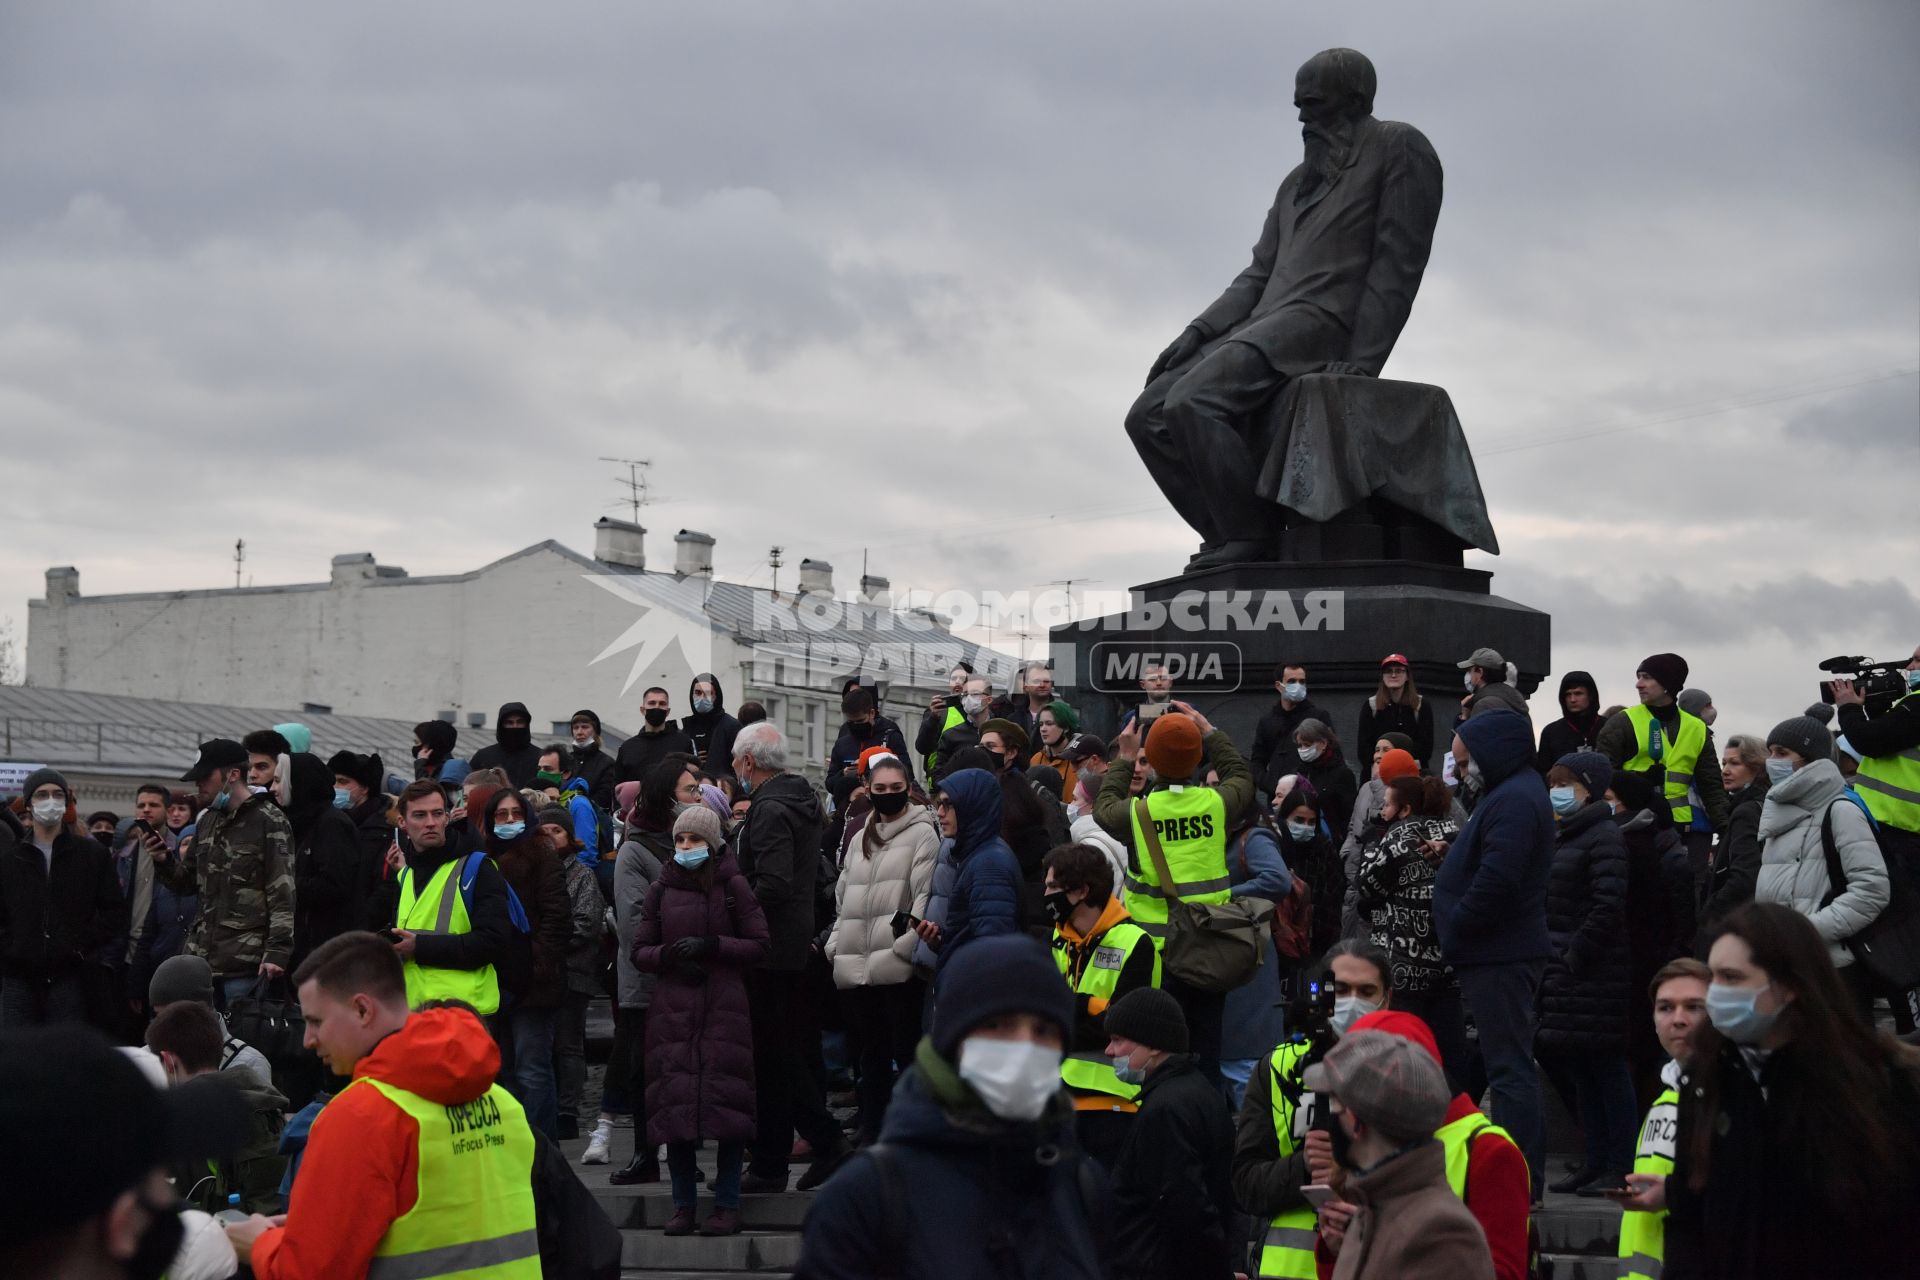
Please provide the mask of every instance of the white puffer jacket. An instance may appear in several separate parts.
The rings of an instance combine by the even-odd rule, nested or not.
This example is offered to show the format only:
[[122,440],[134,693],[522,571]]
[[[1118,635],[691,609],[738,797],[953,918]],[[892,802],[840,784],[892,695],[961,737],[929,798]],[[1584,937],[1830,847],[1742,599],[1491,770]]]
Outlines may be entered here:
[[912,975],[912,960],[918,936],[910,930],[896,938],[892,928],[893,916],[904,908],[918,918],[925,916],[941,839],[937,821],[929,808],[911,806],[892,822],[870,817],[878,843],[872,853],[866,852],[866,832],[855,838],[848,849],[835,888],[839,916],[825,946],[836,988],[901,984]]
[[[1887,869],[1868,821],[1858,805],[1844,796],[1845,781],[1832,760],[1810,762],[1768,791],[1759,822],[1762,856],[1755,891],[1756,901],[1784,904],[1807,916],[1828,945],[1836,968],[1853,963],[1853,956],[1840,944],[1870,925],[1891,899]],[[1832,831],[1847,886],[1829,905],[1821,906],[1831,883],[1822,841],[1822,826],[1829,808],[1832,812]]]

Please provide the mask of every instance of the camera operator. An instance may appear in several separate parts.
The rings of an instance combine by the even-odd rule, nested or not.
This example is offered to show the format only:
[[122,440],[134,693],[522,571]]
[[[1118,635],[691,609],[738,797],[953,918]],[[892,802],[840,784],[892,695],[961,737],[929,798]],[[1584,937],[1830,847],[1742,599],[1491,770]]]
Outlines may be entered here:
[[1843,738],[1862,760],[1852,784],[1881,827],[1882,850],[1899,859],[1909,872],[1920,871],[1920,650],[1918,646],[1904,669],[1906,690],[1884,713],[1869,717],[1865,696],[1852,680],[1836,679],[1830,684]]
[[1277,1047],[1251,1074],[1237,1118],[1231,1178],[1236,1200],[1251,1216],[1267,1222],[1252,1274],[1262,1277],[1299,1277],[1316,1275],[1317,1214],[1300,1189],[1314,1181],[1309,1162],[1309,1144],[1326,1145],[1326,1120],[1302,1081],[1307,1067],[1320,1061],[1341,1034],[1362,1016],[1386,1007],[1391,997],[1391,963],[1386,953],[1366,942],[1347,940],[1336,944],[1326,955],[1327,972],[1298,1019],[1291,1010],[1288,1023],[1303,1030]]

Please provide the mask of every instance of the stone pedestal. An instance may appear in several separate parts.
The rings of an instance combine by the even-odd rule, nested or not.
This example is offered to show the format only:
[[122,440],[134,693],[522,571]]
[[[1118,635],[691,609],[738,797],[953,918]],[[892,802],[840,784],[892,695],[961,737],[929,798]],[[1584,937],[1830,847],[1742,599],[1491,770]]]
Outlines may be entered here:
[[1056,682],[1081,712],[1083,729],[1109,738],[1130,709],[1142,701],[1138,672],[1151,656],[1171,664],[1177,697],[1189,701],[1250,752],[1257,723],[1275,703],[1274,676],[1282,663],[1306,666],[1310,696],[1328,715],[1350,761],[1369,760],[1372,743],[1356,743],[1359,705],[1378,685],[1380,660],[1389,653],[1405,653],[1419,691],[1433,703],[1437,755],[1445,748],[1464,691],[1457,663],[1481,646],[1490,646],[1519,667],[1521,691],[1530,693],[1551,669],[1549,615],[1490,593],[1490,572],[1400,560],[1354,560],[1317,563],[1240,564],[1144,584],[1134,589],[1135,606],[1129,613],[1086,619],[1051,632]]

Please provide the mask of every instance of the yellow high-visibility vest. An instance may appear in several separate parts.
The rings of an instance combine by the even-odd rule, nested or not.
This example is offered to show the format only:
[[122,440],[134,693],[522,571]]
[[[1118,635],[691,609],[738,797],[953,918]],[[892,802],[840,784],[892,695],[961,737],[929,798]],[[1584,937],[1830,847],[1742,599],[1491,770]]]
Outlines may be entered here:
[[[1224,798],[1213,787],[1175,786],[1148,794],[1144,799],[1172,876],[1171,896],[1187,902],[1224,903],[1230,899],[1230,876],[1227,858],[1227,827]],[[1138,865],[1125,879],[1126,902],[1135,922],[1163,947],[1167,931],[1169,887],[1161,886],[1141,828],[1138,803],[1129,805],[1134,857]]]
[[[1258,1263],[1258,1280],[1312,1280],[1316,1279],[1317,1211],[1305,1202],[1276,1214],[1265,1231]],[[1311,1046],[1303,1042],[1278,1045],[1265,1064],[1271,1075],[1269,1090],[1278,1151],[1282,1157],[1291,1156],[1304,1142],[1314,1095],[1302,1089],[1303,1064]],[[1297,1106],[1282,1087],[1283,1081],[1300,1095]]]
[[[1149,935],[1132,921],[1122,919],[1103,933],[1088,939],[1085,947],[1091,951],[1077,979],[1070,971],[1072,962],[1071,946],[1056,927],[1052,951],[1059,973],[1069,981],[1075,993],[1110,1002],[1113,998],[1121,972],[1139,945],[1153,948],[1152,986],[1161,986],[1161,958]],[[1121,1083],[1115,1073],[1110,1059],[1103,1053],[1070,1052],[1062,1059],[1061,1074],[1063,1082],[1078,1096],[1090,1094],[1106,1096],[1114,1101],[1113,1111],[1135,1112],[1140,1086]]]
[[[1692,822],[1693,812],[1687,795],[1694,782],[1694,771],[1699,757],[1706,747],[1707,733],[1705,723],[1690,713],[1680,710],[1677,735],[1668,742],[1652,711],[1644,704],[1636,704],[1625,711],[1635,733],[1636,755],[1622,767],[1632,772],[1649,772],[1658,765],[1665,770],[1663,793],[1669,803],[1676,826],[1684,829]],[[1655,734],[1660,738],[1656,748]]]
[[[535,1141],[521,1105],[496,1083],[477,1099],[461,1105],[443,1105],[373,1077],[360,1077],[348,1087],[374,1087],[415,1121],[418,1131],[416,1200],[412,1208],[388,1224],[366,1272],[367,1280],[542,1280],[531,1178]],[[324,1110],[316,1123],[326,1123]]]
[[[1659,1280],[1664,1265],[1664,1229],[1667,1213],[1629,1210],[1622,1214],[1618,1253],[1622,1263],[1620,1274],[1623,1280]],[[1638,1174],[1669,1175],[1674,1167],[1678,1098],[1676,1090],[1667,1087],[1656,1098],[1643,1123],[1633,1169]]]
[[[402,869],[396,927],[428,935],[460,935],[471,931],[471,919],[455,876],[466,858],[454,858],[443,864],[428,881],[424,892],[415,897],[413,868]],[[413,1009],[432,999],[451,999],[466,1002],[483,1016],[497,1013],[500,1003],[499,982],[492,964],[471,970],[423,966],[410,956],[403,963],[408,1004]]]
[[[1920,746],[1886,756],[1873,756],[1862,759],[1853,782],[1855,789],[1877,821],[1904,831],[1920,833]],[[1920,691],[1903,696],[1895,706],[1920,697]]]

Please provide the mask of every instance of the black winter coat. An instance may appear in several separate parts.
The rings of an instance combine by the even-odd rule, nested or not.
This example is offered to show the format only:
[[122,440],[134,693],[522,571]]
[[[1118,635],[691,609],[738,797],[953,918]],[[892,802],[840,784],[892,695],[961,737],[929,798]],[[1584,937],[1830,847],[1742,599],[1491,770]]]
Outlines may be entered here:
[[1423,770],[1428,769],[1435,745],[1432,701],[1422,694],[1418,709],[1403,703],[1390,703],[1383,709],[1376,711],[1372,695],[1362,701],[1358,721],[1358,735],[1354,741],[1354,749],[1365,758],[1371,758],[1373,747],[1386,733],[1395,732],[1408,736],[1414,743],[1412,754]]
[[[615,782],[642,781],[650,768],[669,754],[678,752],[698,758],[693,738],[683,730],[670,723],[657,733],[638,732],[621,743],[615,767]],[[730,771],[731,759],[724,766]]]
[[825,788],[840,807],[844,808],[851,794],[861,783],[862,779],[855,766],[861,753],[871,747],[883,746],[899,757],[912,780],[913,766],[901,728],[889,718],[877,715],[871,724],[849,722],[842,725],[831,750],[825,778]]
[[291,968],[296,968],[316,946],[342,933],[362,927],[371,886],[368,877],[365,846],[352,818],[344,811],[328,807],[295,834],[294,849],[294,948]]
[[1193,1058],[1183,1054],[1164,1063],[1147,1078],[1120,1157],[1112,1171],[1114,1258],[1112,1273],[1119,1280],[1223,1280],[1233,1274],[1231,1242],[1239,1240],[1230,1178],[1234,1143],[1233,1119],[1223,1095],[1202,1076]]
[[1673,1171],[1666,1180],[1665,1280],[1773,1280],[1778,1277],[1844,1277],[1848,1280],[1892,1280],[1913,1277],[1912,1210],[1920,1201],[1920,1146],[1910,1139],[1920,1128],[1920,1082],[1911,1068],[1899,1074],[1888,1071],[1884,1097],[1858,1103],[1885,1114],[1890,1131],[1909,1137],[1903,1174],[1870,1203],[1833,1204],[1810,1154],[1784,1132],[1798,1098],[1815,1085],[1806,1076],[1805,1055],[1830,1052],[1829,1047],[1788,1044],[1765,1059],[1757,1080],[1737,1046],[1723,1041],[1718,1057],[1705,1069],[1718,1077],[1721,1103],[1705,1188],[1692,1190],[1694,1134],[1704,1119],[1695,1081],[1682,1078]]
[[525,981],[513,987],[519,1008],[558,1008],[566,995],[566,961],[572,934],[571,902],[566,890],[561,858],[542,835],[531,831],[510,842],[490,841],[490,854],[518,898],[530,924],[530,970]]
[[1346,891],[1346,874],[1337,846],[1323,834],[1305,842],[1296,842],[1282,825],[1277,835],[1283,862],[1293,875],[1305,881],[1310,891],[1312,907],[1312,956],[1317,957],[1338,940]]
[[1336,747],[1325,752],[1314,761],[1299,766],[1298,771],[1319,793],[1322,816],[1332,833],[1332,843],[1337,848],[1344,843],[1358,797],[1358,782],[1342,751]]
[[1729,911],[1753,899],[1762,857],[1758,826],[1770,782],[1763,774],[1744,787],[1729,793],[1730,815],[1727,827],[1713,847],[1709,868],[1696,912],[1698,931],[1696,946],[1702,956],[1711,941],[1708,933]]
[[586,784],[590,801],[603,811],[611,811],[615,806],[614,790],[616,771],[616,760],[596,745],[590,744],[585,747],[575,745],[569,749],[567,767]]
[[[471,928],[466,934],[418,934],[416,938],[415,962],[426,967],[476,970],[492,964],[506,986],[507,970],[515,964],[514,948],[519,937],[510,918],[505,878],[490,858],[482,861],[473,881],[468,909]],[[416,878],[416,893],[422,891],[443,864],[451,859],[468,855],[460,845],[430,850],[408,850],[406,871]],[[397,907],[397,885],[393,895]]]
[[1330,724],[1330,719],[1309,698],[1291,708],[1281,707],[1279,700],[1257,725],[1250,761],[1258,793],[1269,796],[1279,778],[1301,770],[1293,735],[1301,722],[1314,718]]
[[55,978],[79,972],[87,959],[127,930],[126,908],[110,853],[92,837],[63,830],[53,841],[51,868],[28,827],[16,838],[11,823],[0,836],[0,973],[17,978]]
[[1605,800],[1594,800],[1559,824],[1547,891],[1547,925],[1553,951],[1543,973],[1536,1044],[1541,1050],[1625,1054],[1631,958],[1626,919],[1628,865],[1624,841]]
[[799,774],[783,772],[759,784],[751,793],[747,816],[735,835],[739,866],[765,913],[772,946],[762,968],[791,971],[804,969],[815,932],[815,891],[821,875],[821,846],[826,817],[811,786]]

